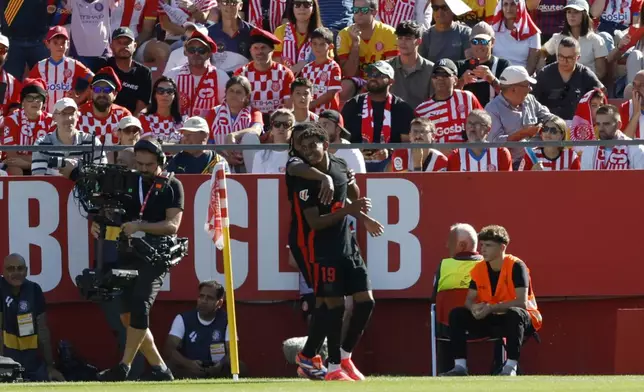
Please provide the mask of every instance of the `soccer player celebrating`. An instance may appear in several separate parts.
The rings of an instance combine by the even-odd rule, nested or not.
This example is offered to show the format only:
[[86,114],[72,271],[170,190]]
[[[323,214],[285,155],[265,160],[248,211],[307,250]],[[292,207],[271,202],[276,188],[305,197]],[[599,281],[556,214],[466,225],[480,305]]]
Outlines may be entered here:
[[[361,220],[370,234],[376,236],[382,234],[383,228],[381,224],[366,214],[371,206],[369,198],[355,198],[360,192],[350,175],[345,161],[328,153],[329,140],[327,132],[315,122],[296,125],[293,131],[295,147],[310,166],[308,171],[317,173],[330,180],[334,189],[330,204],[318,198],[321,188],[319,181],[288,175],[287,184],[291,198],[294,218],[289,241],[294,258],[306,276],[308,284],[314,289],[316,297],[316,309],[309,336],[315,342],[322,342],[326,331],[329,350],[329,367],[325,380],[362,381],[364,377],[352,362],[351,355],[369,320],[375,303],[371,291],[366,267],[351,233],[348,216],[352,215]],[[352,295],[354,300],[353,314],[345,338],[342,343],[342,327],[345,295]],[[303,351],[296,360],[302,369],[310,364]],[[289,164],[304,164],[300,158],[290,159]],[[326,330],[320,327],[319,322],[326,319]],[[347,197],[353,197],[352,202]]]

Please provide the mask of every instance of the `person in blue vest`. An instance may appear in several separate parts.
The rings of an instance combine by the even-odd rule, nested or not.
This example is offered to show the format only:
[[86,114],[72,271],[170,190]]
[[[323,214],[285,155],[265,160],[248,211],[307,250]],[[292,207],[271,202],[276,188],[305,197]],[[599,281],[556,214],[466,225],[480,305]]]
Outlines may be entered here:
[[0,281],[1,306],[0,323],[1,339],[1,355],[10,358],[19,363],[25,368],[24,379],[31,381],[64,381],[63,375],[55,368],[50,337],[50,333],[46,320],[46,305],[44,295],[39,284],[26,279],[28,270],[25,259],[19,254],[13,253],[4,258],[3,275]]
[[223,308],[225,290],[221,284],[215,280],[201,282],[198,287],[199,295],[196,308],[177,315],[172,324],[165,346],[165,353],[168,364],[176,378],[212,378],[229,376],[231,374],[229,356],[229,339],[227,313]]

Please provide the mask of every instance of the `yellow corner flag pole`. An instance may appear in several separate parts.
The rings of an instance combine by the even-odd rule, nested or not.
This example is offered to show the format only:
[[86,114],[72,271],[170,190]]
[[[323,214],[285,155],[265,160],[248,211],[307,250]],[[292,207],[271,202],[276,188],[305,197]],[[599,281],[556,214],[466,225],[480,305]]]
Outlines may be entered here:
[[225,288],[228,321],[230,356],[230,362],[233,379],[235,381],[239,380],[239,363],[237,329],[235,307],[234,285],[230,239],[226,180],[227,162],[219,158],[212,175],[210,197],[208,211],[208,216],[205,229],[211,236],[217,248],[222,251],[224,260]]

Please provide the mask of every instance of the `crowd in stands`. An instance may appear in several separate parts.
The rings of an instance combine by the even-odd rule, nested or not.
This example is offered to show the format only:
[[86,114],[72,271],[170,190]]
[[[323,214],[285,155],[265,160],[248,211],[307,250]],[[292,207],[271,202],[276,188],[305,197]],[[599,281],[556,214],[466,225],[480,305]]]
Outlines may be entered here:
[[[283,173],[287,155],[262,151],[262,144],[288,142],[292,125],[323,119],[333,141],[357,145],[346,153],[355,172],[625,169],[644,169],[644,149],[638,146],[583,148],[485,148],[451,149],[449,143],[548,140],[638,139],[644,137],[642,107],[644,92],[644,28],[640,28],[641,0],[498,0],[281,0],[57,0],[46,2],[6,1],[3,6],[0,42],[0,91],[2,120],[0,146],[102,144],[132,145],[141,138],[157,139],[164,144],[257,144],[257,150],[221,151],[235,173]],[[13,150],[0,152],[0,175],[66,175],[78,165],[79,156],[52,150],[33,153]],[[218,155],[208,150],[180,152],[168,165],[176,173],[210,173]],[[430,142],[446,144],[440,149],[360,149],[360,143],[402,143]],[[131,150],[93,156],[96,162],[131,164]]]

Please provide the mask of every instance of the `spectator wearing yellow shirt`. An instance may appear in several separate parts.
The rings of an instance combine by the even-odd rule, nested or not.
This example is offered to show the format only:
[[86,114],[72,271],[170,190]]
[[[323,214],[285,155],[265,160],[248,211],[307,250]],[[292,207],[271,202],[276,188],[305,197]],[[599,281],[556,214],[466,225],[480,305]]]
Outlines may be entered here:
[[313,31],[322,26],[317,0],[296,0],[288,3],[285,15],[288,22],[276,28],[275,32],[275,36],[280,39],[281,43],[276,45],[273,55],[273,60],[290,68],[294,74],[298,74],[307,63],[314,60],[310,40],[310,35]]
[[342,81],[342,91],[340,95],[341,101],[346,101],[358,93],[364,82],[363,78],[365,70],[372,64],[380,60],[386,60],[398,55],[397,40],[394,28],[376,20],[376,16],[378,12],[378,0],[354,0],[352,11],[354,15],[354,24],[340,31],[337,40],[337,49],[338,61],[342,69],[342,73],[347,79]]

